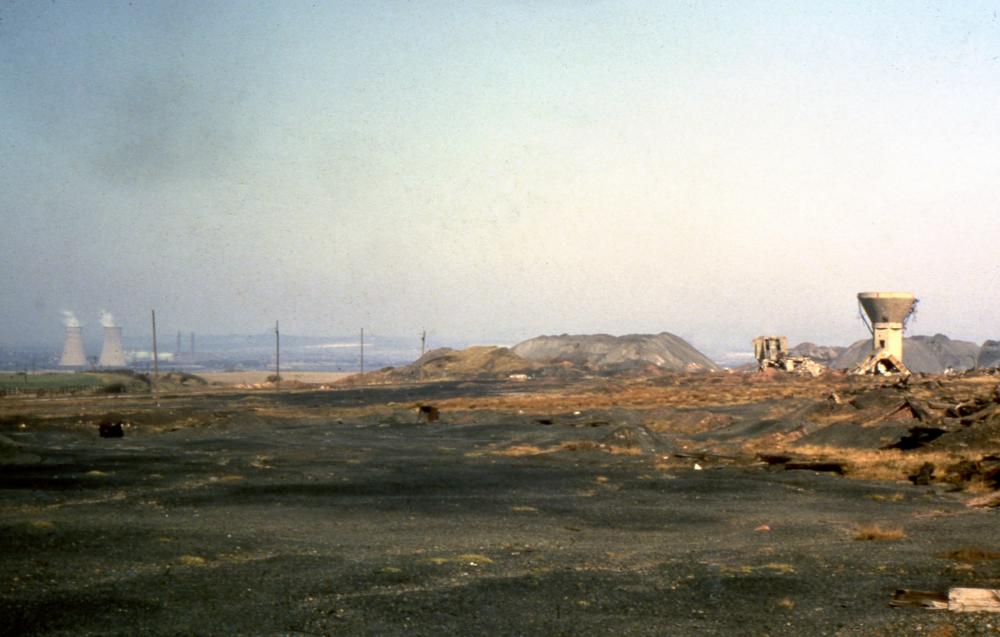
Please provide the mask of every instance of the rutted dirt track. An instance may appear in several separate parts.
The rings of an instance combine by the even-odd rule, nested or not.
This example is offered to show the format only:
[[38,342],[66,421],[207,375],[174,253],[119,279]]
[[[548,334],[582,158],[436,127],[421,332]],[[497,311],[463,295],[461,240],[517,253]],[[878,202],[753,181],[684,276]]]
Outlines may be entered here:
[[[1000,634],[1000,616],[888,607],[894,589],[945,590],[952,585],[1000,587],[998,510],[966,507],[970,495],[942,482],[917,487],[905,481],[869,481],[807,471],[778,470],[752,460],[765,446],[786,450],[819,432],[893,408],[896,389],[840,385],[826,380],[730,384],[720,389],[711,377],[652,385],[602,383],[534,388],[514,383],[439,383],[420,386],[289,393],[192,393],[163,398],[157,409],[146,398],[0,402],[4,438],[0,471],[0,622],[7,634],[407,634],[634,634],[797,635]],[[946,456],[949,435],[985,456],[993,440],[962,430],[933,441]],[[129,423],[124,439],[99,439],[95,422],[111,414]],[[985,397],[993,385],[970,383],[940,390]],[[433,423],[411,407],[430,402],[441,410]],[[886,422],[912,424],[896,415],[863,428],[881,431]],[[875,527],[893,531],[873,540],[855,539]],[[857,418],[839,407],[851,399],[855,391]]]

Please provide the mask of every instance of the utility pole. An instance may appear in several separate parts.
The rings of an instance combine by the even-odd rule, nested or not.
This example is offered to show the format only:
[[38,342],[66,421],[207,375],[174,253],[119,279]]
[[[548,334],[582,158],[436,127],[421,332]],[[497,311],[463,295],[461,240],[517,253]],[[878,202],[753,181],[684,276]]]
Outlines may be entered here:
[[153,399],[156,405],[159,406],[156,391],[156,382],[158,378],[158,355],[157,348],[156,325],[155,308],[151,312],[153,357],[153,377],[150,381],[150,386]]
[[280,388],[280,339],[279,324],[276,319],[274,331],[275,333],[275,380],[276,388]]
[[364,379],[364,330],[362,326],[360,334],[360,369],[361,381],[363,385]]
[[[426,338],[426,330],[423,330],[421,336],[421,360],[423,357],[425,352]],[[424,376],[423,362],[421,363],[419,367],[419,380],[423,382]]]
[[154,378],[158,378],[158,358],[157,345],[156,324],[155,309],[151,310],[152,332],[153,360]]

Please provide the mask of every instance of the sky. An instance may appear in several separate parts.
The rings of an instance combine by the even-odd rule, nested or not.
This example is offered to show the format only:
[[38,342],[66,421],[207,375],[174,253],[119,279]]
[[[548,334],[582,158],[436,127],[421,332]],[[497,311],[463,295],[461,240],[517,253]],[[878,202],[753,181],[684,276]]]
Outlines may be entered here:
[[432,342],[512,343],[541,334],[673,332],[709,354],[746,349],[758,334],[785,334],[792,343],[848,344],[868,335],[857,314],[856,293],[869,290],[910,290],[922,300],[910,331],[978,341],[1000,337],[1000,116],[1000,2],[637,2],[526,1],[449,2],[0,1],[0,344],[61,343],[63,310],[74,310],[86,330],[99,330],[99,311],[109,309],[126,332],[147,333],[151,307],[165,332],[262,333],[278,318],[287,333],[417,335],[426,328]]

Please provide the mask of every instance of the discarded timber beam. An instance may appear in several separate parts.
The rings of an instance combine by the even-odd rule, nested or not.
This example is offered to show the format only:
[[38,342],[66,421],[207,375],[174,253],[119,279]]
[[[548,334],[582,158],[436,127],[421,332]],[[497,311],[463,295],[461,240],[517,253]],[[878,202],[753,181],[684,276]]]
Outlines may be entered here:
[[757,453],[757,459],[769,465],[783,465],[793,460],[792,456],[787,454],[769,453]]
[[972,588],[956,587],[949,590],[947,610],[957,612],[1000,612],[1000,589]]
[[845,463],[834,461],[796,461],[785,463],[784,466],[785,470],[804,470],[818,472],[830,472],[842,475],[845,473]]
[[905,399],[904,399],[890,409],[867,420],[859,423],[863,428],[874,427],[892,418],[903,411],[909,411],[915,417],[920,418],[917,414]]
[[889,605],[893,607],[908,607],[925,608],[937,610],[946,610],[948,607],[948,595],[943,593],[937,592],[917,591],[905,589],[897,589],[890,600]]
[[926,404],[929,408],[939,410],[947,410],[956,408],[956,404],[945,402],[932,400],[928,400]]
[[708,452],[672,452],[674,457],[685,459],[692,459],[702,461],[709,461],[711,460],[729,462],[735,462],[740,460],[740,458],[736,456],[725,455]]
[[1000,589],[960,587],[953,587],[946,593],[907,590],[903,589],[896,590],[890,600],[889,605],[895,607],[909,607],[924,608],[934,610],[948,610],[954,612],[1000,612]]
[[821,472],[829,472],[836,473],[841,475],[845,473],[846,463],[841,461],[825,460],[813,460],[802,457],[797,457],[786,454],[778,454],[758,453],[757,458],[761,461],[771,466],[780,466],[787,470],[803,470]]
[[930,422],[939,419],[930,409],[926,403],[911,397],[906,397],[905,402],[916,416],[921,422]]
[[970,425],[988,418],[1000,412],[1000,405],[995,404],[961,418],[961,424]]

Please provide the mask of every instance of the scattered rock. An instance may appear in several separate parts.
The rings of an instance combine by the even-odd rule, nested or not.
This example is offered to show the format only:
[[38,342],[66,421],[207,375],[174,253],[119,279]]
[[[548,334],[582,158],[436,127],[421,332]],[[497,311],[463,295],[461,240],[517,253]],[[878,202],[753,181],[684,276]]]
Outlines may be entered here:
[[439,420],[440,414],[439,409],[431,405],[421,404],[417,404],[416,409],[420,417],[423,417],[427,423],[435,422]]
[[100,438],[120,438],[124,437],[123,422],[113,422],[109,420],[103,420],[98,425]]
[[914,485],[929,485],[933,480],[933,475],[935,467],[933,463],[925,462],[920,466],[916,472],[908,476],[908,478]]

